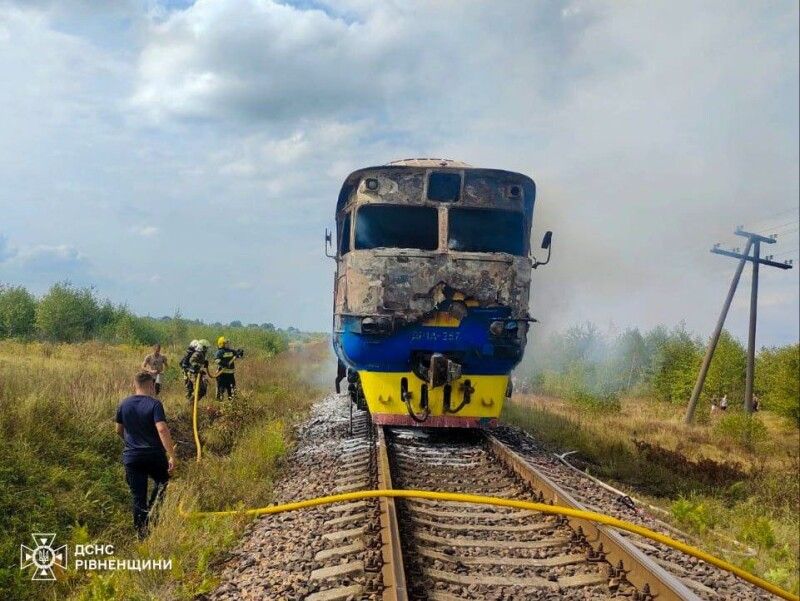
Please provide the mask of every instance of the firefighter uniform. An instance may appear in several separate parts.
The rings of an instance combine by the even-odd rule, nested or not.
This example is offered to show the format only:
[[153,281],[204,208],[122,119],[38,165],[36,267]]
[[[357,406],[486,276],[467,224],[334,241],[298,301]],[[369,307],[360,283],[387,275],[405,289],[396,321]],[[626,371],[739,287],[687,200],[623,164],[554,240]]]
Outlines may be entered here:
[[236,386],[235,375],[235,364],[236,354],[234,350],[228,347],[227,341],[223,336],[218,341],[218,348],[214,359],[218,369],[216,398],[221,401],[223,394],[227,394],[228,399],[232,399],[234,395]]
[[209,344],[205,339],[198,341],[192,341],[180,363],[184,373],[184,378],[187,399],[191,401],[194,395],[194,385],[196,377],[200,374],[198,398],[202,399],[205,395],[207,391],[207,380],[208,362],[206,354]]

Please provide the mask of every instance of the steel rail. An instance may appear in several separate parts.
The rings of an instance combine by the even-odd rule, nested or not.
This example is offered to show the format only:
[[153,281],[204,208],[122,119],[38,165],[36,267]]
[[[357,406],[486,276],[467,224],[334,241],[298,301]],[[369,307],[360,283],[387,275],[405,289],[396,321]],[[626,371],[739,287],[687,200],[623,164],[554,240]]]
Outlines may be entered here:
[[[602,554],[607,562],[614,568],[622,568],[625,578],[642,593],[651,595],[659,601],[676,600],[700,601],[700,597],[693,592],[677,577],[671,574],[619,533],[607,527],[579,517],[568,517],[568,521],[573,529],[581,529],[590,545],[596,553]],[[490,433],[484,433],[490,449],[498,459],[535,490],[543,494],[545,502],[581,510],[587,509],[570,494],[533,466],[517,453]]]
[[[382,574],[384,586],[383,601],[408,601],[405,573],[395,499],[390,497],[380,497],[381,547],[383,562]],[[378,469],[378,488],[382,490],[389,490],[393,488],[385,434],[383,427],[377,425],[378,435],[377,465]]]

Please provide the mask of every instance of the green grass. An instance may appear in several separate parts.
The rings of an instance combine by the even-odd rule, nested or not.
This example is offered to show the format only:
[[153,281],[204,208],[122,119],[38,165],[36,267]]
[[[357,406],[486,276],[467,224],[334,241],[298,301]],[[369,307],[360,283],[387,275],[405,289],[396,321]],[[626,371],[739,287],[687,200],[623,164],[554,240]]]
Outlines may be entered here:
[[[163,401],[181,459],[153,534],[143,543],[135,542],[129,507],[129,495],[120,461],[121,442],[113,431],[114,410],[119,400],[130,393],[130,381],[147,349],[88,343],[73,345],[6,343],[0,350],[0,528],[4,532],[0,544],[0,598],[27,600],[72,598],[89,600],[124,599],[136,600],[189,599],[214,587],[213,560],[236,542],[247,519],[191,520],[179,516],[178,505],[216,509],[267,504],[284,455],[291,444],[291,426],[304,416],[319,390],[304,376],[327,361],[327,345],[318,343],[271,358],[267,353],[252,353],[239,363],[240,396],[233,402],[218,403],[207,398],[201,402],[201,435],[204,442],[204,460],[195,464],[188,403],[184,399],[178,370],[173,366],[167,374]],[[56,532],[58,544],[107,543],[115,545],[115,558],[172,559],[172,571],[88,573],[69,570],[60,575],[58,583],[31,583],[29,574],[18,569],[19,544],[30,543],[30,532]],[[181,349],[173,348],[168,351],[174,363]]]

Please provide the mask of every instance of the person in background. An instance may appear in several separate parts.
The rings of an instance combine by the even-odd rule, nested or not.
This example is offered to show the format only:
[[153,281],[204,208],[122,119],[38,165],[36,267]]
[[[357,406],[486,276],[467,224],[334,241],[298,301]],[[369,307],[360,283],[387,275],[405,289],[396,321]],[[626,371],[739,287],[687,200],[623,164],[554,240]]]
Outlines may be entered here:
[[719,409],[718,404],[717,398],[713,397],[711,401],[710,414],[713,418],[716,415]]
[[232,399],[235,393],[236,384],[235,375],[235,362],[236,358],[242,356],[240,351],[230,348],[229,342],[224,336],[220,336],[217,341],[218,350],[215,354],[214,360],[218,367],[216,400],[222,400],[223,394],[227,394],[228,399]]
[[340,395],[341,391],[340,384],[341,380],[345,378],[347,374],[347,369],[344,363],[340,360],[337,361],[337,373],[335,381],[335,392]]
[[[121,401],[116,413],[116,432],[125,443],[122,457],[127,481],[132,497],[133,524],[140,540],[146,537],[151,516],[164,495],[170,475],[174,470],[176,462],[173,443],[162,403],[154,397],[155,389],[155,378],[149,371],[141,371],[134,376],[134,394]],[[148,487],[149,479],[154,480],[154,487],[148,499]]]
[[720,401],[719,407],[721,411],[725,412],[727,410],[728,406],[728,402],[727,393],[726,395],[725,393]]
[[161,353],[161,344],[155,344],[152,350],[153,352],[147,355],[144,359],[141,368],[142,370],[152,374],[155,379],[155,396],[160,395],[162,374],[168,363],[166,356]]
[[206,339],[192,341],[190,345],[181,361],[181,367],[184,371],[184,375],[186,390],[186,396],[189,401],[193,401],[195,381],[199,375],[199,389],[198,398],[202,399],[205,395],[207,391],[207,385],[208,365],[207,352],[210,345]]

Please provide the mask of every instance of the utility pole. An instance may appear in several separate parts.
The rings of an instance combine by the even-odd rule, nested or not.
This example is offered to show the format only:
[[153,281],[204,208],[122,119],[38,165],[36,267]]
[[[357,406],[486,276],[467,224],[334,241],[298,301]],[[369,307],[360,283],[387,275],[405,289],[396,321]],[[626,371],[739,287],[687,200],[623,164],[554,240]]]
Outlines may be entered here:
[[735,234],[748,239],[743,253],[739,253],[739,249],[723,250],[718,243],[710,250],[713,253],[740,259],[708,347],[686,412],[685,423],[691,423],[714,353],[745,264],[749,261],[753,263],[753,270],[751,290],[745,397],[745,408],[748,413],[754,412],[752,399],[755,367],[755,348],[759,265],[765,265],[786,270],[792,268],[792,261],[774,262],[772,255],[760,258],[760,243],[774,244],[777,238],[776,234],[768,237],[742,230],[742,226],[737,226]]

